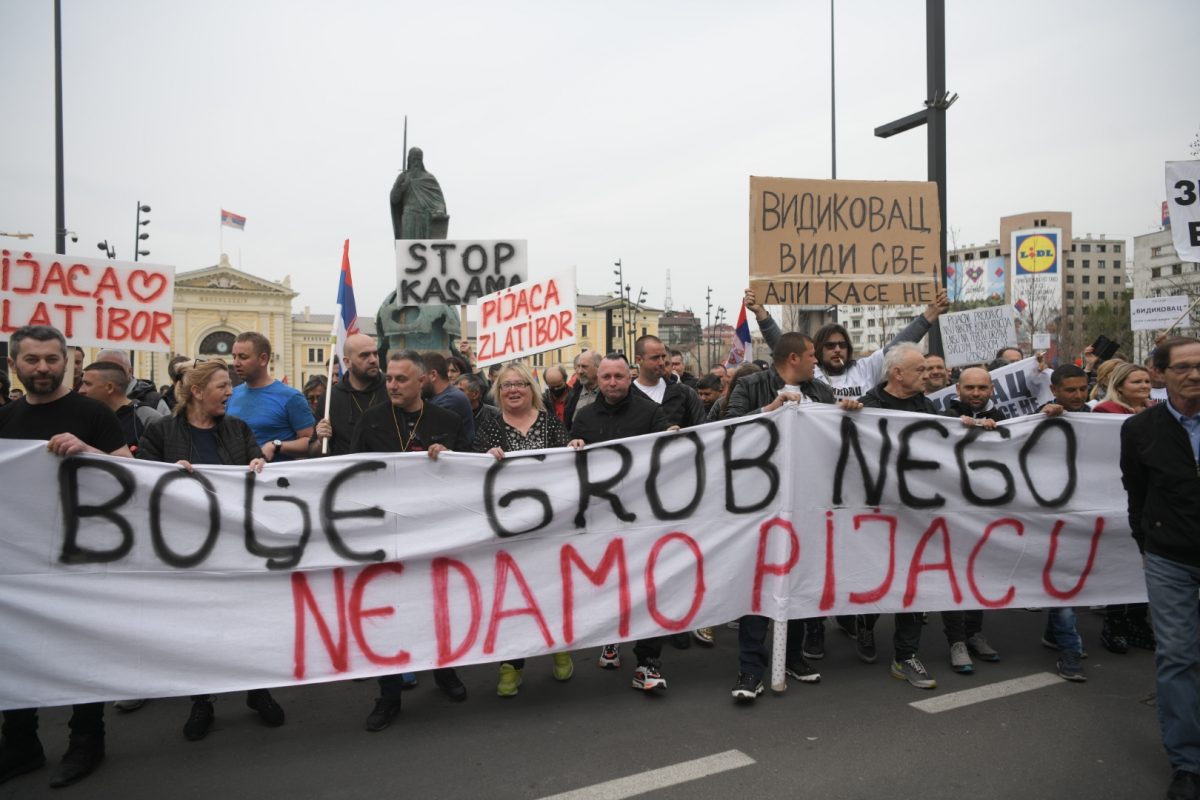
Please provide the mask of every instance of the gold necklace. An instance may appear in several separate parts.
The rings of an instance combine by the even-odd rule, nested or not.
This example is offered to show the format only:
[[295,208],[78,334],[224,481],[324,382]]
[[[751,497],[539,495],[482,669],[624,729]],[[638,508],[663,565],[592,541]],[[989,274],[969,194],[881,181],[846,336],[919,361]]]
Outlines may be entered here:
[[394,405],[389,404],[391,409],[392,417],[396,433],[401,445],[400,452],[408,452],[420,422],[423,416],[424,406],[422,402],[421,410],[416,420],[413,424],[407,442],[405,440],[400,430]]

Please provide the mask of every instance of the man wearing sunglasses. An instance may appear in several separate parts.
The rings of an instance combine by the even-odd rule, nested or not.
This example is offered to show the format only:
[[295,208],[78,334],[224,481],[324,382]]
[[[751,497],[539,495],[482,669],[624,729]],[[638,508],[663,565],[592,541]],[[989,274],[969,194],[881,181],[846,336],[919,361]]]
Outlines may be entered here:
[[[886,352],[900,342],[919,342],[949,307],[948,297],[944,289],[940,289],[934,302],[883,347],[876,350],[868,357],[857,361],[853,356],[854,348],[847,329],[840,324],[832,323],[821,327],[813,336],[818,366],[815,378],[831,385],[836,399],[859,399],[883,380],[883,362]],[[765,342],[773,350],[781,334],[779,327],[763,306],[758,304],[753,289],[747,289],[744,297],[747,310],[755,314]]]

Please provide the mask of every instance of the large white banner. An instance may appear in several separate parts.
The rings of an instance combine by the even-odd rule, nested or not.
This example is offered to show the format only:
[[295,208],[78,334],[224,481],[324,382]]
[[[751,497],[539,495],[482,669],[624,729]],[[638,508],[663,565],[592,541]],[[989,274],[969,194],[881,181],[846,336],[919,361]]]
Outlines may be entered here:
[[1140,560],[1129,530],[1116,467],[1120,419],[1104,415],[1014,420],[991,432],[939,417],[808,405],[784,407],[775,413],[569,451],[512,454],[502,461],[473,454],[350,456],[268,466],[260,476],[235,467],[198,468],[191,475],[169,465],[102,457],[56,459],[38,442],[0,441],[0,465],[6,478],[0,553],[0,707],[9,708],[141,696],[170,696],[330,680],[536,655],[676,632],[759,613],[780,619],[824,614],[1120,603],[1144,600]]

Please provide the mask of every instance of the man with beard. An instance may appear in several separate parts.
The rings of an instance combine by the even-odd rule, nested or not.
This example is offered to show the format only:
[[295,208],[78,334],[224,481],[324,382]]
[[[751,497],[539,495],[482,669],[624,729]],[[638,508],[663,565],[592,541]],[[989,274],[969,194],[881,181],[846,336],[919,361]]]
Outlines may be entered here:
[[456,413],[462,421],[469,445],[474,440],[475,432],[474,414],[469,401],[463,392],[449,380],[446,358],[441,353],[431,351],[420,354],[427,372],[423,388],[423,397],[435,405]]
[[[425,452],[431,460],[436,460],[439,454],[448,450],[469,452],[471,447],[459,415],[423,399],[429,372],[418,353],[411,350],[389,352],[386,376],[387,402],[374,405],[363,413],[354,428],[349,453]],[[366,730],[373,732],[383,731],[400,711],[402,694],[407,682],[403,673],[379,677],[380,695],[366,721]],[[453,668],[434,669],[434,682],[452,701],[466,700],[467,691]]]
[[[125,457],[131,456],[116,416],[104,404],[69,389],[64,383],[70,358],[64,337],[57,329],[47,326],[26,326],[15,331],[10,339],[8,363],[28,392],[23,398],[0,408],[0,439],[48,440],[48,451],[62,457],[101,453]],[[75,704],[69,724],[70,735],[68,748],[50,782],[51,787],[67,786],[85,777],[99,765],[105,754],[104,703]],[[40,768],[46,760],[37,732],[38,716],[36,708],[5,710],[0,752],[0,784],[20,774]]]
[[[948,295],[942,288],[932,304],[883,347],[878,349],[865,359],[857,360],[853,359],[853,346],[846,328],[836,323],[826,324],[813,335],[818,363],[816,378],[830,384],[837,399],[859,399],[869,390],[883,380],[883,362],[887,352],[901,342],[916,342],[923,338],[937,320],[949,307]],[[779,328],[764,307],[758,304],[753,290],[747,288],[744,297],[747,310],[755,314],[766,344],[773,350],[780,335]]]
[[[342,379],[334,384],[329,401],[329,415],[317,424],[309,450],[310,455],[321,455],[321,441],[329,439],[328,455],[343,455],[351,452],[350,445],[355,426],[366,410],[387,401],[386,385],[380,370],[378,348],[374,338],[357,332],[347,337],[344,346],[343,365],[345,369]],[[324,398],[318,407],[324,409]]]
[[925,394],[929,395],[944,388],[950,384],[950,374],[947,368],[943,357],[933,353],[926,353],[925,358],[927,368],[925,378]]
[[543,380],[546,385],[543,395],[543,401],[546,409],[562,422],[565,418],[565,412],[569,397],[569,390],[567,384],[567,373],[562,367],[558,366],[547,367],[543,372]]

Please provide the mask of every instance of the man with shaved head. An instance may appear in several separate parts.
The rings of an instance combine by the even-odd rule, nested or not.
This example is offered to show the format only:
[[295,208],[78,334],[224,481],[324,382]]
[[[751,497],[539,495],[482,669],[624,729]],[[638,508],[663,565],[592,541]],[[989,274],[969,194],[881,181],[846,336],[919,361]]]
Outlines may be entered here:
[[981,366],[962,369],[957,385],[957,397],[949,402],[943,414],[952,417],[959,417],[964,425],[968,427],[978,426],[993,430],[997,422],[1003,421],[1006,415],[991,402],[993,385],[989,372]]
[[[120,364],[124,369],[130,378],[127,390],[127,396],[145,406],[155,409],[161,415],[166,415],[170,413],[170,408],[150,381],[135,378],[128,351],[117,349],[105,349],[100,351],[96,358],[96,362],[108,362]],[[83,352],[77,348],[76,352]]]
[[[343,349],[343,376],[330,389],[329,415],[318,423],[314,431],[314,439],[310,444],[310,455],[321,454],[320,440],[330,439],[329,455],[341,455],[351,453],[350,444],[355,425],[367,409],[388,401],[385,382],[380,368],[377,342],[368,335],[357,333],[347,337]],[[324,398],[319,407],[324,410]]]

